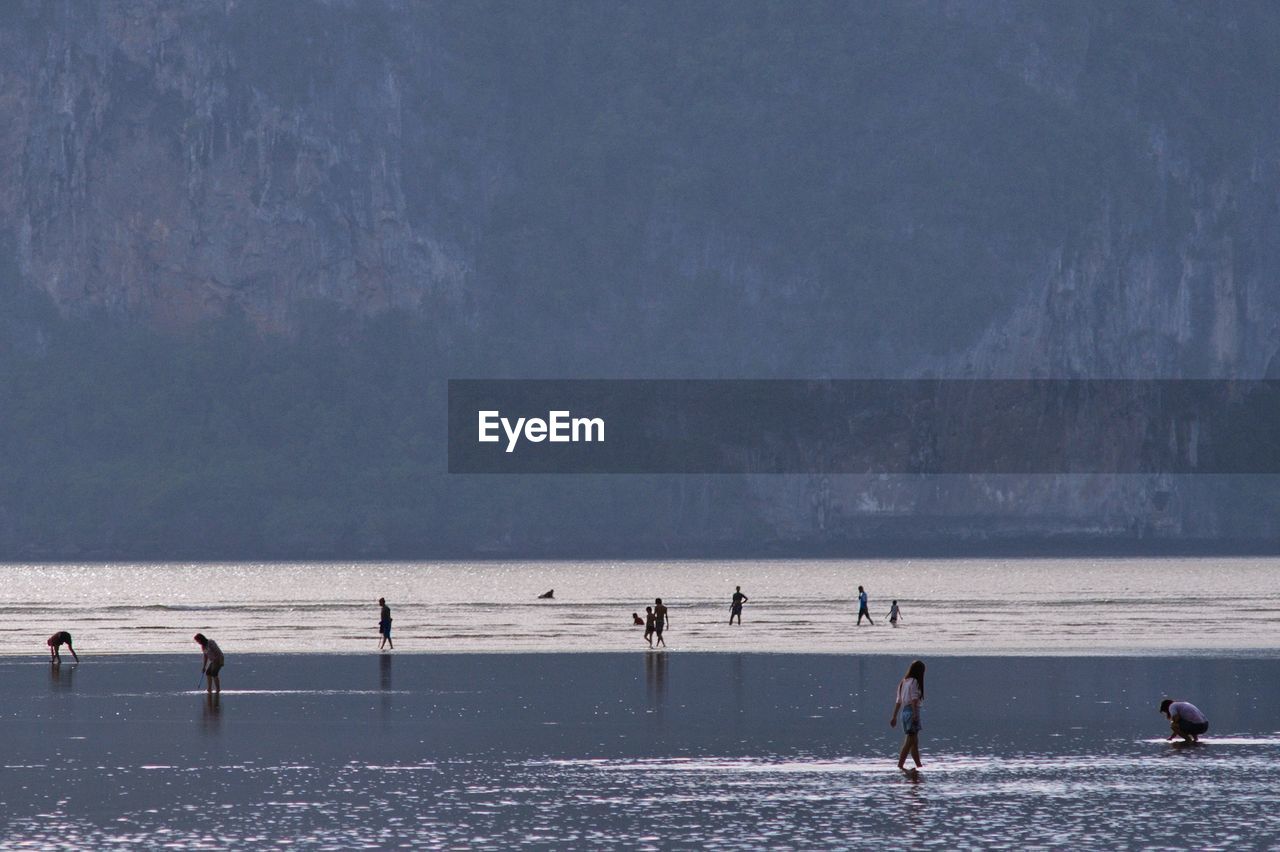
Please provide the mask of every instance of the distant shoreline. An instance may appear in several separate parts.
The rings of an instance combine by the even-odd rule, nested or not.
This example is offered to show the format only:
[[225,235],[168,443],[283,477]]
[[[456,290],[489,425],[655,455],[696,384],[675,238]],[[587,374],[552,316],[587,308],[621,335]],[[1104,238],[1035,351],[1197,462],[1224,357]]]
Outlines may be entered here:
[[800,559],[1024,558],[1029,559],[1066,558],[1214,557],[1280,557],[1280,539],[1224,539],[1204,540],[1126,539],[1064,536],[1049,538],[1018,537],[975,540],[949,540],[850,539],[826,543],[801,543],[779,542],[763,545],[738,545],[722,543],[664,548],[655,546],[535,547],[507,550],[492,548],[446,548],[430,553],[165,553],[122,551],[96,551],[88,553],[0,553],[0,564],[64,564],[189,562],[194,563],[255,562],[419,562],[468,561],[472,562],[629,560]]

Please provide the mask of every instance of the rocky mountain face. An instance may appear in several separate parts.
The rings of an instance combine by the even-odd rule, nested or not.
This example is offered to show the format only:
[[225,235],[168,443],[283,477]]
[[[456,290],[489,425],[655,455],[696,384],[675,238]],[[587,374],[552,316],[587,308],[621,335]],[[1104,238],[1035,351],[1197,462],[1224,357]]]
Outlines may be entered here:
[[[266,351],[317,334],[333,312],[345,318],[326,344],[335,351],[385,317],[405,317],[421,344],[413,378],[427,389],[449,376],[632,376],[1259,377],[1274,374],[1280,319],[1280,51],[1280,12],[1274,4],[941,2],[897,4],[419,2],[168,0],[66,4],[24,0],[10,4],[0,25],[0,276],[7,351],[48,365],[49,340],[94,329],[153,330],[180,346],[222,321],[247,322]],[[1078,477],[805,477],[652,483],[675,526],[626,534],[676,543],[755,530],[784,544],[933,529],[938,535],[1269,536],[1273,485],[1254,478]],[[38,534],[25,524],[31,477],[0,492],[0,528],[18,550]],[[474,540],[515,548],[535,533],[488,519]],[[544,540],[573,542],[576,528],[549,518]],[[431,454],[432,500],[452,500]],[[57,311],[15,309],[21,298],[47,298]],[[553,504],[569,485],[542,485]]]

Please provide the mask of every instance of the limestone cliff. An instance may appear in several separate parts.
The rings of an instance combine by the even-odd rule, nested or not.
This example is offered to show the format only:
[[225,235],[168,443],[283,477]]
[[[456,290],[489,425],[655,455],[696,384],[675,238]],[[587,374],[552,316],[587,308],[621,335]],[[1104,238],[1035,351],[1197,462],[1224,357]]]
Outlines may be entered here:
[[[404,0],[105,0],[93,3],[12,2],[0,23],[0,293],[47,293],[64,320],[96,318],[188,336],[221,316],[244,317],[267,338],[302,334],[316,309],[368,320],[403,312],[429,331],[421,383],[452,375],[641,376],[1260,377],[1271,373],[1280,338],[1280,129],[1280,7],[1266,3],[888,3],[423,3]],[[939,534],[1236,535],[1227,481],[1140,477],[946,478],[934,481],[841,477],[755,480],[733,492],[741,514],[781,541],[822,540],[892,528],[899,518],[926,519]],[[671,485],[672,515],[717,503],[714,483]],[[14,334],[15,352],[40,353],[56,321],[33,313]]]

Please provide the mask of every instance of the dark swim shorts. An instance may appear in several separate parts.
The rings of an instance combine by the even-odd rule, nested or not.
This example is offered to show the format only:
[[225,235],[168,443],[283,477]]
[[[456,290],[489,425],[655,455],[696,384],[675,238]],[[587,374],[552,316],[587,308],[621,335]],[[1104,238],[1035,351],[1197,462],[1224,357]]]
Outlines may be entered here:
[[1185,734],[1198,736],[1207,732],[1208,728],[1208,722],[1195,723],[1187,721],[1179,721],[1179,729]]
[[390,639],[391,631],[391,621],[386,622],[380,622],[379,627],[380,636],[381,635]]
[[217,677],[224,665],[224,663],[210,663],[206,670],[206,675],[211,678]]

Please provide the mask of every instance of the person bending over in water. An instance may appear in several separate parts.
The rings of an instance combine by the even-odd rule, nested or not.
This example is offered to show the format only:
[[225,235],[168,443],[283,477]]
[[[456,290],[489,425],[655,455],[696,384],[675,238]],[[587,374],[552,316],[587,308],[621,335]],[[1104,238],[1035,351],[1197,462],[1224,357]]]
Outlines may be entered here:
[[870,625],[874,626],[868,607],[868,596],[861,584],[858,588],[858,596],[859,608],[857,622],[857,626],[861,625],[862,619],[865,615]]
[[650,648],[654,647],[652,639],[655,629],[655,618],[652,607],[646,606],[646,614],[644,622],[645,627],[644,638],[648,643]]
[[664,629],[669,626],[669,620],[668,609],[662,602],[662,598],[656,598],[653,612],[654,614],[654,631],[656,635],[657,645],[666,646],[663,636]]
[[638,613],[633,612],[633,626],[645,626],[645,620],[638,615]]
[[898,769],[905,769],[905,761],[909,753],[917,769],[922,766],[919,751],[918,737],[922,728],[921,719],[921,707],[923,702],[925,665],[921,660],[915,660],[910,665],[906,674],[897,687],[895,703],[890,722],[890,727],[896,727],[900,710],[905,738],[898,758]]
[[901,617],[899,606],[897,601],[895,599],[892,603],[891,608],[888,614],[888,618],[891,626],[896,628],[898,622]]
[[220,693],[220,671],[225,663],[225,658],[216,642],[206,637],[201,633],[196,633],[192,639],[202,647],[202,673],[207,677],[207,691],[211,693],[215,691]]
[[73,647],[71,634],[66,631],[59,631],[48,638],[47,643],[51,653],[51,663],[60,663],[61,659],[59,651],[59,647],[64,643],[78,664],[78,656]]
[[391,611],[384,598],[379,598],[378,603],[380,607],[380,614],[379,629],[380,639],[378,649],[383,650],[384,646],[391,649],[395,648],[391,639],[391,630],[392,620]]
[[1169,699],[1163,699],[1158,710],[1170,720],[1171,733],[1166,740],[1171,740],[1176,736],[1181,736],[1186,743],[1198,743],[1198,736],[1208,731],[1208,721],[1202,712],[1194,705],[1189,702]]
[[747,596],[741,592],[741,587],[737,586],[735,591],[732,596],[731,605],[731,613],[729,621],[730,626],[734,623],[735,616],[740,627],[741,623],[742,608],[743,604],[749,600]]

